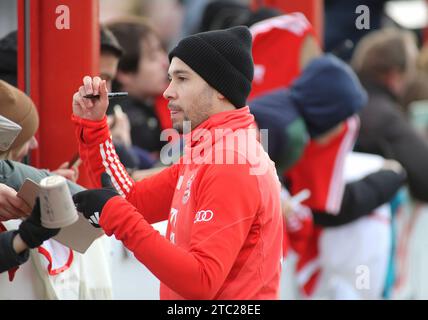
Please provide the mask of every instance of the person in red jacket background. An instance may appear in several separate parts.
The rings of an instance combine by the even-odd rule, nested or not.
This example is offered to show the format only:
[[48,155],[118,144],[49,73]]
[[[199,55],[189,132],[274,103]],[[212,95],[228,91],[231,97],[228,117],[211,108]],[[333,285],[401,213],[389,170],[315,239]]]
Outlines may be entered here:
[[[107,235],[115,235],[161,282],[160,299],[278,299],[281,268],[283,225],[280,200],[280,183],[273,164],[257,139],[253,126],[254,118],[246,105],[253,75],[253,63],[251,51],[251,35],[247,27],[239,26],[230,29],[200,33],[183,39],[169,54],[170,64],[168,74],[171,82],[165,92],[174,128],[180,132],[185,131],[185,120],[190,122],[191,131],[185,135],[185,154],[179,161],[156,175],[138,182],[132,181],[118,160],[112,145],[105,115],[108,106],[107,89],[104,81],[97,77],[84,77],[84,83],[74,95],[72,120],[75,124],[81,158],[90,166],[93,181],[103,188],[78,193],[73,197],[77,207],[96,227],[102,227]],[[150,224],[168,219],[166,238],[160,235]],[[100,99],[86,99],[84,95],[100,93]]]

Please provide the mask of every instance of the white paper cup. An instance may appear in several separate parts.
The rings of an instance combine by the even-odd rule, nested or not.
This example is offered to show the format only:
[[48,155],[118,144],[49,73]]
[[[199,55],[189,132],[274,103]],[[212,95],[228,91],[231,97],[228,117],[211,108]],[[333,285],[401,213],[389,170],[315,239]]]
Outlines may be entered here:
[[74,204],[65,178],[61,176],[54,175],[45,178],[40,181],[40,195],[41,217],[41,222],[44,227],[49,228],[60,228],[68,226],[76,222],[78,218],[78,215]]

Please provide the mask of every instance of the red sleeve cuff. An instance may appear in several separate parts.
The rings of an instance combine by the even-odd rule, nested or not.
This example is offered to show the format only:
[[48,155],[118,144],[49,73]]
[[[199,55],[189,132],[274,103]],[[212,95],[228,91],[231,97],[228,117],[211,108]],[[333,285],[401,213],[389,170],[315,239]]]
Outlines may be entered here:
[[[110,137],[110,133],[107,122],[107,116],[104,116],[102,120],[95,121],[79,117],[72,114],[71,119],[76,127],[76,136],[81,144],[88,147],[99,144],[103,142]],[[86,142],[90,140],[90,143]]]
[[107,235],[110,236],[114,233],[115,225],[114,221],[116,220],[115,217],[116,212],[117,214],[117,210],[114,210],[119,206],[128,205],[132,205],[122,197],[120,196],[116,196],[111,198],[105,203],[105,204],[101,213],[99,223],[102,228]]

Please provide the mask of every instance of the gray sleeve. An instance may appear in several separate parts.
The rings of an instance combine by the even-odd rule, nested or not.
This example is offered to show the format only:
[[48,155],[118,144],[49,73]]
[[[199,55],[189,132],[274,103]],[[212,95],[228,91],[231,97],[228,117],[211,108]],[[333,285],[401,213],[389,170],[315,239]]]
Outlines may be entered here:
[[[0,183],[3,183],[16,190],[17,191],[20,189],[26,178],[29,178],[34,181],[38,183],[44,178],[53,174],[47,170],[39,169],[18,162],[7,160],[0,160]],[[86,189],[83,187],[70,181],[67,181],[71,194],[74,194]]]
[[[38,169],[18,162],[6,160],[0,160],[0,182],[9,186],[17,191],[20,189],[27,177],[38,183],[45,177],[52,175],[52,173],[47,170]],[[0,233],[0,272],[4,272],[21,264],[28,260],[29,254],[29,249],[18,255],[13,249],[12,240],[17,231],[8,231],[6,232]],[[83,190],[85,190],[85,188],[70,181],[67,181],[71,194],[74,194]]]

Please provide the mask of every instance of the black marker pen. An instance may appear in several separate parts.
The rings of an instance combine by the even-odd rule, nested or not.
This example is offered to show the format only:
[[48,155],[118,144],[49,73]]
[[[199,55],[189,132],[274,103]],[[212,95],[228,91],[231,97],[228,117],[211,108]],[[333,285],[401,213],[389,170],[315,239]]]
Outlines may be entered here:
[[[107,94],[109,99],[119,97],[123,97],[128,96],[128,92],[112,92]],[[84,98],[88,98],[93,99],[98,98],[100,97],[99,93],[98,95],[89,94],[91,95],[85,95]]]

